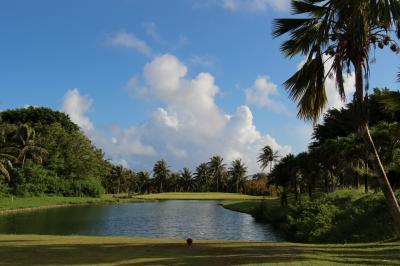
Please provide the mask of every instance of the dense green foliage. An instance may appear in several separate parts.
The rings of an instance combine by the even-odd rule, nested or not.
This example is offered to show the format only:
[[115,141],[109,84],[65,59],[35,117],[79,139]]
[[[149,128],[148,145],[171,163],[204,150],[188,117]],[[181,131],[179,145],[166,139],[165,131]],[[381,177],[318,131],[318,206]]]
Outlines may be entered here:
[[[359,188],[362,184],[366,193],[373,189],[378,191],[377,174],[372,168],[373,158],[365,144],[356,133],[356,129],[351,123],[352,103],[340,110],[334,109],[328,111],[322,122],[314,128],[313,141],[308,151],[294,156],[290,154],[280,160],[275,166],[269,176],[269,181],[279,187],[283,206],[289,193],[294,194],[295,198],[305,193],[312,197],[314,193],[323,192],[328,193],[340,188]],[[400,187],[400,118],[397,112],[387,109],[385,103],[381,101],[387,95],[399,95],[399,92],[391,92],[386,89],[382,90],[376,89],[371,97],[370,110],[373,110],[371,133],[391,184],[395,189]]]
[[[303,197],[296,201],[293,197],[287,207],[282,208],[278,202],[269,200],[258,203],[253,203],[255,207],[244,209],[239,207],[240,210],[250,212],[258,219],[272,224],[290,240],[299,242],[324,243],[366,242],[379,241],[396,237],[391,218],[384,200],[382,193],[377,193],[363,194],[362,191],[352,190],[343,190],[328,194],[321,194],[314,198]],[[400,200],[400,192],[396,195]]]
[[105,192],[101,184],[102,179],[108,174],[108,168],[102,151],[93,146],[91,142],[65,114],[45,108],[35,108],[31,107],[25,109],[9,110],[1,113],[0,128],[1,141],[0,146],[2,152],[11,156],[6,168],[7,174],[0,175],[0,194],[4,195],[11,194],[22,196],[42,195],[47,194],[69,196],[97,196]]

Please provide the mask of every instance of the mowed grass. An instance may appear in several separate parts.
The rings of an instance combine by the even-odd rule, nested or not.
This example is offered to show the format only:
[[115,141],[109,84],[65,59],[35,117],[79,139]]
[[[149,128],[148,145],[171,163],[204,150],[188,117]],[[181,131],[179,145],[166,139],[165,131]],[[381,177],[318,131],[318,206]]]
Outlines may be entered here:
[[227,193],[209,192],[201,193],[203,192],[194,193],[190,192],[186,193],[182,192],[173,192],[171,193],[161,193],[153,194],[139,195],[134,197],[135,199],[156,200],[174,200],[172,199],[179,200],[260,200],[266,197],[258,196],[254,196],[235,193]]
[[278,243],[257,241],[198,241],[194,240],[194,245],[189,249],[183,240],[146,239],[140,238],[63,236],[12,235],[0,235],[0,265],[400,265],[400,242],[393,242],[347,245],[308,245],[289,243]]
[[123,202],[136,201],[135,199],[124,199],[108,197],[93,198],[87,197],[58,197],[25,197],[21,198],[15,197],[0,198],[0,213],[7,211],[12,210],[36,208],[43,208],[55,206],[69,205],[80,204],[90,204],[113,203],[119,203]]

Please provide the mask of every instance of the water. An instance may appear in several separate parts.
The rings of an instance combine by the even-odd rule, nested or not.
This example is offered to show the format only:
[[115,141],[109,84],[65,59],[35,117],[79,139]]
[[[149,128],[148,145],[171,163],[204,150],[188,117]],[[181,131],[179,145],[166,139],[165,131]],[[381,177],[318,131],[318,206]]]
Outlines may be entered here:
[[91,205],[49,209],[10,215],[0,216],[0,233],[13,234],[40,234],[73,235],[120,236],[184,239],[190,236],[195,239],[256,240],[278,241],[282,239],[268,225],[257,223],[251,215],[236,212],[227,210],[220,206],[220,201],[172,200],[155,202],[135,203],[123,205]]

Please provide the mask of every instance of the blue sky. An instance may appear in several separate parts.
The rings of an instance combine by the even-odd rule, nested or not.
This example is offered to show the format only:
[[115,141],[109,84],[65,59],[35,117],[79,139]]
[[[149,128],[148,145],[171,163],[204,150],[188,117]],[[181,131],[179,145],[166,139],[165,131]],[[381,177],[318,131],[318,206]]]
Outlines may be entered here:
[[[69,113],[91,139],[106,152],[108,158],[137,169],[148,169],[158,159],[165,158],[175,170],[186,166],[193,167],[214,154],[221,154],[228,160],[241,157],[248,163],[251,171],[256,171],[255,157],[260,147],[269,144],[284,153],[291,152],[298,153],[306,148],[312,126],[296,118],[296,107],[288,98],[281,84],[296,70],[303,58],[286,59],[279,53],[279,44],[284,39],[272,39],[271,34],[271,19],[289,16],[289,0],[208,0],[144,1],[112,0],[30,1],[0,1],[0,109],[23,107],[27,105],[46,106]],[[395,75],[399,62],[399,58],[389,51],[377,51],[371,74],[371,87],[399,88],[395,81]],[[332,90],[327,94],[332,96],[330,106],[340,106]],[[178,80],[174,87],[162,85],[171,81],[172,76]],[[166,66],[170,72],[164,74],[162,66]],[[350,76],[348,92],[352,89]]]

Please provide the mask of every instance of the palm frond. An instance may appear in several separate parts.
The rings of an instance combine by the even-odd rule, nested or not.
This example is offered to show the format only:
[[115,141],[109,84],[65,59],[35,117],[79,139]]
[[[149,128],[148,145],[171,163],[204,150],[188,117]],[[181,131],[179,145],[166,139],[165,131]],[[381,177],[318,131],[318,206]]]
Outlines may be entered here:
[[298,117],[303,119],[316,121],[322,112],[327,102],[324,79],[324,63],[320,52],[317,52],[316,58],[309,58],[303,66],[291,77],[287,80],[284,84],[289,94],[289,96],[293,101],[297,102],[298,108]]

